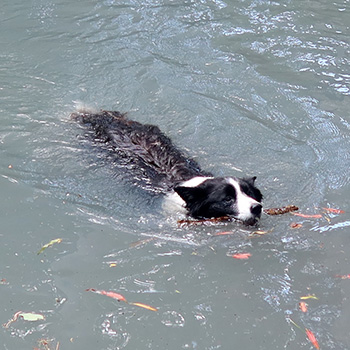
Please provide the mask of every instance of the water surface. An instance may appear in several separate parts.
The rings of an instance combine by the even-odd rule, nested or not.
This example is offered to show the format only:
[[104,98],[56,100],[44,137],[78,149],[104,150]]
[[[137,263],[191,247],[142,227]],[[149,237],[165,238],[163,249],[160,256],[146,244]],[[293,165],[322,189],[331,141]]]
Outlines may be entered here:
[[[345,278],[349,273],[350,194],[349,107],[350,84],[349,63],[349,3],[345,1],[274,2],[270,1],[87,1],[6,0],[0,11],[1,28],[0,35],[0,127],[1,249],[0,287],[2,298],[1,324],[6,324],[17,311],[41,313],[45,321],[28,322],[20,319],[0,329],[3,349],[45,349],[42,340],[51,342],[50,349],[95,349],[308,349],[312,347],[305,334],[305,327],[314,333],[322,349],[349,349],[350,281]],[[258,184],[265,196],[265,208],[294,204],[306,215],[322,214],[321,218],[296,217],[288,214],[277,217],[264,216],[258,228],[248,228],[235,223],[213,225],[208,227],[177,227],[176,218],[163,216],[160,198],[130,185],[121,169],[84,138],[82,130],[69,119],[69,114],[81,105],[129,112],[129,117],[144,122],[156,124],[205,169],[218,175],[258,176]],[[129,302],[139,302],[158,308],[156,312],[90,292],[89,288],[121,293]],[[300,297],[314,294],[318,299],[308,299],[308,312],[299,310]],[[63,241],[37,255],[42,245],[60,237]],[[231,255],[242,252],[252,253],[249,260],[235,260]],[[323,208],[339,208],[346,213],[325,213]],[[256,229],[269,232],[265,235],[252,235]],[[291,223],[303,224],[299,229],[290,228]],[[216,235],[228,231],[232,235]]]

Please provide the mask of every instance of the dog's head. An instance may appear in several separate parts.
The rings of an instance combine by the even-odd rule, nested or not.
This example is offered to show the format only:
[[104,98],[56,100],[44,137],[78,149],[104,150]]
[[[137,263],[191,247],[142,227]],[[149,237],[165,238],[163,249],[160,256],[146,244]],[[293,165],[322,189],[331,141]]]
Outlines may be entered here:
[[255,224],[261,216],[262,208],[261,202],[263,197],[259,189],[255,187],[255,183],[256,177],[248,178],[204,178],[196,178],[197,181],[190,180],[174,188],[175,192],[186,202],[185,206],[191,216],[195,218],[209,218],[226,216],[230,216],[243,222],[249,225]]

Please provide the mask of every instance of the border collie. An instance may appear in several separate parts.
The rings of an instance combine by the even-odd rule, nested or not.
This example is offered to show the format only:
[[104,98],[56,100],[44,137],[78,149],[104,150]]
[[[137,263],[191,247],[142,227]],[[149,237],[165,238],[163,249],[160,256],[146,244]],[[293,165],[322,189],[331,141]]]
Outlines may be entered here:
[[133,168],[142,179],[165,195],[166,200],[173,203],[193,218],[213,218],[225,216],[231,217],[249,225],[255,224],[261,216],[262,208],[262,194],[255,184],[256,177],[247,178],[227,177],[215,177],[211,174],[201,170],[200,166],[193,160],[188,158],[174,146],[171,140],[161,132],[157,126],[143,124],[127,119],[125,114],[114,111],[101,111],[97,113],[83,112],[72,113],[71,117],[81,123],[87,125],[94,140],[109,151],[115,159],[123,159],[127,169]]

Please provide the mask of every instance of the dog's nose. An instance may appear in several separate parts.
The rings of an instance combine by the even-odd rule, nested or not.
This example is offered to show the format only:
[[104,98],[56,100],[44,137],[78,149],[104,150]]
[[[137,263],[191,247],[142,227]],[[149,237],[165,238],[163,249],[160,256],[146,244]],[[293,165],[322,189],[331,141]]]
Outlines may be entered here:
[[262,205],[258,203],[257,204],[253,204],[250,209],[252,214],[258,217],[260,217],[262,210]]

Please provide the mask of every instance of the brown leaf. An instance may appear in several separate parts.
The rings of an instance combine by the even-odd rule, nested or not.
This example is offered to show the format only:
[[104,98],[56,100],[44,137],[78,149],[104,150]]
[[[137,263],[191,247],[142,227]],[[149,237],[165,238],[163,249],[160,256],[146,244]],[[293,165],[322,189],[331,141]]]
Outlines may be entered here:
[[279,215],[294,211],[298,210],[299,209],[297,206],[291,205],[289,205],[284,207],[278,208],[276,208],[264,209],[264,212],[269,215]]
[[302,227],[303,225],[300,223],[296,223],[294,222],[290,224],[290,227],[293,229],[297,229]]

